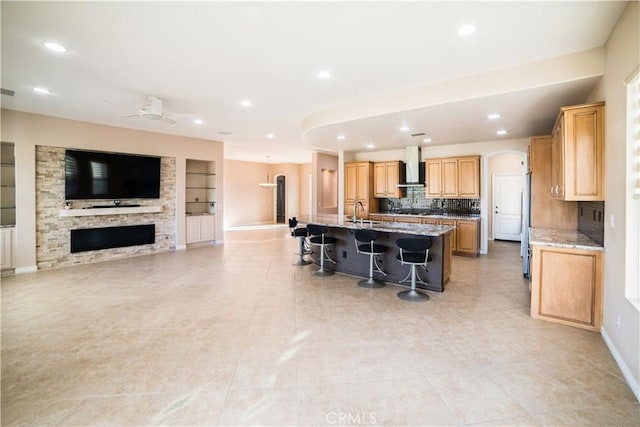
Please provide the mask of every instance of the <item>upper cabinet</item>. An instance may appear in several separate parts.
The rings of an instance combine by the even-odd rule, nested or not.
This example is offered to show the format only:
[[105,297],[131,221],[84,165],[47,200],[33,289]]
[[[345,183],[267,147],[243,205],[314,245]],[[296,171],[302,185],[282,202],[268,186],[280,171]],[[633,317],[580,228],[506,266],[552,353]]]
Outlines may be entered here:
[[592,104],[565,107],[561,109],[552,132],[551,151],[551,183],[550,190],[552,197],[563,200],[572,201],[604,201],[603,179],[604,171],[603,155],[604,151],[604,102]]
[[374,207],[373,188],[373,167],[371,162],[356,162],[345,164],[345,213],[351,214],[355,203],[359,201],[363,204],[363,209],[358,207],[357,214],[358,218],[362,217],[366,218],[370,210],[375,211]]
[[468,157],[445,158],[439,159],[429,159],[425,160],[426,178],[427,182],[426,187],[426,196],[437,198],[478,198],[480,195],[479,187],[480,189],[479,156],[470,156]]
[[398,198],[402,197],[402,188],[397,187],[402,181],[403,177],[402,173],[403,169],[403,165],[401,161],[391,161],[389,162],[377,162],[373,164],[374,172],[374,197],[379,198]]

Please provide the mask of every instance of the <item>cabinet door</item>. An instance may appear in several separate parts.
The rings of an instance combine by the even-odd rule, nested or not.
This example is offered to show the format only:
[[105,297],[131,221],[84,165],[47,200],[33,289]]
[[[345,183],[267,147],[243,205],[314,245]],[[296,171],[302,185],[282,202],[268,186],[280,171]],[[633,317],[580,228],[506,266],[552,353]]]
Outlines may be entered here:
[[564,190],[563,195],[565,200],[589,201],[594,200],[604,200],[602,186],[603,164],[603,106],[589,107],[564,112],[564,133],[565,137],[564,146]]
[[476,221],[471,221],[459,220],[457,223],[457,251],[465,253],[474,254],[478,253],[478,229]]
[[447,197],[458,197],[458,163],[457,159],[446,159],[442,161],[442,196]]
[[431,161],[427,160],[425,163],[425,170],[427,183],[426,192],[426,197],[437,197],[441,196],[442,190],[441,172],[442,166],[442,162],[438,160]]
[[379,198],[383,198],[387,197],[387,163],[374,163],[374,197]]
[[215,215],[206,215],[200,217],[201,221],[200,222],[200,241],[211,241],[215,240]]
[[436,225],[440,225],[441,223],[439,220],[430,218],[423,218],[422,220],[422,224]]
[[460,197],[478,198],[480,194],[479,185],[480,178],[479,173],[479,158],[460,158],[458,161],[458,193]]
[[356,199],[364,202],[368,200],[369,196],[369,183],[370,179],[369,174],[369,163],[357,163],[357,180]]
[[191,216],[187,217],[186,228],[186,242],[187,244],[191,243],[195,243],[200,241],[201,229],[201,222],[199,216]]
[[602,252],[538,246],[533,245],[531,307],[531,317],[552,322],[575,326],[596,331],[600,330],[602,314]]
[[402,196],[401,189],[397,186],[400,184],[401,168],[401,162],[390,162],[386,164],[386,193],[387,197],[394,198],[399,198]]
[[357,196],[357,168],[355,163],[345,164],[345,201],[351,203],[355,201]]
[[0,269],[6,269],[13,268],[13,229],[9,228],[0,229]]

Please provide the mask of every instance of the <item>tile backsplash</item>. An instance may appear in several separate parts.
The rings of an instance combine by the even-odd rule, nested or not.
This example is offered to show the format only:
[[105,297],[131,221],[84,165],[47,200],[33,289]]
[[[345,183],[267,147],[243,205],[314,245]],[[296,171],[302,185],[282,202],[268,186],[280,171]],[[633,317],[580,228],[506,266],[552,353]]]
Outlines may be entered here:
[[480,199],[461,199],[439,198],[429,198],[425,197],[425,189],[421,187],[408,187],[406,190],[406,196],[398,199],[379,199],[379,211],[384,212],[390,212],[404,210],[413,210],[439,212],[476,214],[480,213]]

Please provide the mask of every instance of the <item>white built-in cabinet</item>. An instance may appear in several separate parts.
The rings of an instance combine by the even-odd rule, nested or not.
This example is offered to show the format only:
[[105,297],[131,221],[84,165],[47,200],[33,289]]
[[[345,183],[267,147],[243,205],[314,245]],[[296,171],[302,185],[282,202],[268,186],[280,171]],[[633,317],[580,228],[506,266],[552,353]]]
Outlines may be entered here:
[[210,215],[195,215],[187,217],[186,226],[186,243],[189,244],[195,243],[210,242],[215,240],[215,215]]
[[186,243],[189,244],[215,241],[216,196],[217,178],[215,161],[207,161],[187,159],[186,164],[185,207],[185,211],[187,215],[186,224]]
[[4,270],[14,268],[13,240],[13,227],[8,227],[6,228],[0,228],[0,269]]

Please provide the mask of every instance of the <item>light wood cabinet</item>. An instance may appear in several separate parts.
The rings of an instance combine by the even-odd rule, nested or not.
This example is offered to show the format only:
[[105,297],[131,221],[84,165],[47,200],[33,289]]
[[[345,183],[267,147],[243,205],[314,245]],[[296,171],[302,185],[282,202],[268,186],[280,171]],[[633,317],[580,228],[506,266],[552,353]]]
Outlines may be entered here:
[[594,250],[571,249],[536,245],[532,245],[532,267],[531,308],[530,313],[532,318],[568,325],[599,332],[602,322],[602,296],[603,252]]
[[434,198],[478,198],[480,195],[479,187],[480,189],[479,156],[464,157],[436,159],[427,159],[425,162],[425,170],[427,182],[426,189],[426,196]]
[[186,244],[207,242],[211,242],[215,240],[215,215],[194,215],[192,216],[188,216],[186,222]]
[[403,178],[403,172],[402,162],[398,161],[394,161],[390,162],[377,162],[373,164],[374,176],[374,198],[399,198],[403,196],[402,189],[398,187]]
[[346,215],[353,215],[353,204],[359,201],[363,204],[364,212],[359,206],[357,210],[357,219],[363,218],[367,219],[370,211],[376,211],[376,203],[373,197],[373,164],[370,162],[355,162],[345,164],[345,206],[344,211]]
[[550,190],[552,197],[570,201],[604,201],[603,179],[604,171],[604,102],[584,105],[562,107],[552,132],[552,140],[551,161],[552,169]]
[[456,220],[456,231],[457,235],[456,248],[455,253],[474,256],[479,253],[480,232],[479,221]]
[[471,220],[423,218],[422,224],[442,225],[455,227],[451,234],[451,246],[453,254],[458,255],[465,255],[474,256],[478,254],[480,250],[480,234],[481,230],[479,221]]
[[529,147],[529,161],[531,172],[531,227],[570,230],[577,230],[578,212],[578,202],[565,201],[553,198],[549,190],[552,179],[551,153],[553,148],[551,136],[531,137]]

